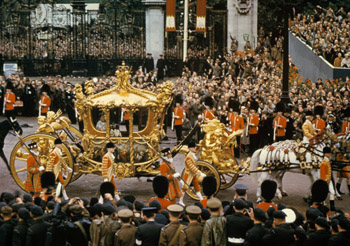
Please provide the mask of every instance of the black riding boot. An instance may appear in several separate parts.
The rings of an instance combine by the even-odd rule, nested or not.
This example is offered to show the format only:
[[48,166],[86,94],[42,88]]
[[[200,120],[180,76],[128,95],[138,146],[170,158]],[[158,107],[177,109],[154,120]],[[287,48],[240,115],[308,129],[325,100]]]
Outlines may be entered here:
[[339,194],[342,195],[346,193],[342,193],[340,190],[341,185],[342,184],[338,183],[336,184],[336,188]]
[[348,186],[349,196],[350,194],[350,184],[346,185]]

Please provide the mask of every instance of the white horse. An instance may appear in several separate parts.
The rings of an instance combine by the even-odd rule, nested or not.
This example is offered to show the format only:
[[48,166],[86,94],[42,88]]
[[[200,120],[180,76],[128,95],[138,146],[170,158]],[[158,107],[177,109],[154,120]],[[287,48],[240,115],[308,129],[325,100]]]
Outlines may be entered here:
[[262,171],[259,177],[258,172],[256,172],[251,174],[253,180],[257,185],[257,201],[261,201],[261,185],[264,180],[268,179],[275,180],[278,185],[276,195],[281,199],[283,195],[287,195],[283,188],[282,180],[285,173],[289,172],[305,174],[310,178],[309,196],[311,189],[311,184],[319,178],[319,172],[318,168],[323,156],[323,149],[326,145],[325,140],[313,145],[309,145],[293,140],[287,140],[285,141],[277,142],[273,144],[257,150],[252,155],[250,163],[250,171],[254,171],[258,170]]

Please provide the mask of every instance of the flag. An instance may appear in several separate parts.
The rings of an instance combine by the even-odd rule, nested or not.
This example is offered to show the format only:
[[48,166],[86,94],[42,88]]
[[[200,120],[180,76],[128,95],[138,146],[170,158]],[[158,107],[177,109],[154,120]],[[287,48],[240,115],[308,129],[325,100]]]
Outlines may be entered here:
[[175,14],[176,16],[176,0],[167,0],[166,5],[166,30],[164,31],[171,32],[176,31]]
[[196,31],[199,32],[205,32],[206,30],[206,0],[197,0],[197,7],[196,24]]

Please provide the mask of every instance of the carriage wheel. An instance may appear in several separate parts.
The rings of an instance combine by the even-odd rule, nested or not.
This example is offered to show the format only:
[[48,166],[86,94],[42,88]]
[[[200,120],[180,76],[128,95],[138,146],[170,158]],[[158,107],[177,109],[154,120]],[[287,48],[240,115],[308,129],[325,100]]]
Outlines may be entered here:
[[[82,140],[83,136],[81,132],[79,130],[72,126],[69,126],[68,130],[72,135],[74,139],[75,137],[75,141],[79,141]],[[78,162],[74,165],[78,167],[77,168],[73,168],[73,175],[70,181],[70,182],[74,182],[75,181],[82,176],[82,173],[80,171]],[[72,146],[75,146],[74,142],[68,137],[67,138],[68,143]],[[74,156],[75,158],[78,156]]]
[[[237,180],[239,176],[239,173],[227,172],[219,170],[221,183],[220,188],[222,190],[224,190],[230,188]],[[233,160],[232,166],[237,166],[239,165],[236,158],[230,153],[229,152],[225,152],[225,155],[227,155],[227,158],[224,159],[229,159]]]
[[[217,181],[217,189],[215,193],[215,194],[219,191],[220,187],[220,178],[219,174],[217,170],[214,166],[207,162],[206,161],[198,160],[195,164],[198,169],[202,172],[208,176],[214,176]],[[192,198],[192,199],[199,200],[197,196],[194,191],[194,188],[191,184],[190,188],[192,189],[187,189],[186,194]],[[182,179],[184,176],[184,169],[182,173]]]
[[[10,166],[11,174],[13,178],[19,187],[25,191],[30,192],[25,189],[25,185],[27,177],[27,159],[29,155],[29,151],[25,146],[33,142],[37,142],[39,151],[39,161],[41,165],[46,166],[50,152],[53,150],[55,137],[47,134],[39,133],[37,134],[33,134],[25,137],[15,145],[11,153],[10,162]],[[70,152],[68,147],[63,143],[62,154],[67,166],[73,169],[74,162],[73,157]],[[65,181],[65,186],[67,186],[71,179],[73,175],[73,173],[64,172],[63,174]]]

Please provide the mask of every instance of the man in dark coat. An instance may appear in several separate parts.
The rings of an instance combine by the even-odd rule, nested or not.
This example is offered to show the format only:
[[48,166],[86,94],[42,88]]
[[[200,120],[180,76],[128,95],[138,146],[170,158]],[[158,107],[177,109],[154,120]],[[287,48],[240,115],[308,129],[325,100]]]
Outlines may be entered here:
[[12,236],[12,246],[25,246],[26,244],[26,238],[28,227],[28,221],[30,218],[30,216],[29,211],[25,208],[20,208],[17,213],[18,221],[17,225],[14,228]]
[[247,246],[257,246],[261,245],[261,240],[263,236],[267,234],[268,230],[262,224],[266,221],[267,217],[264,211],[260,208],[255,208],[257,209],[251,210],[248,212],[250,217],[254,220],[254,225],[251,229],[247,231],[246,236],[246,242],[245,242]]
[[343,246],[350,245],[350,237],[349,233],[350,223],[344,216],[340,215],[341,216],[337,216],[336,218],[339,222],[337,227],[339,232],[331,237],[328,242],[328,246]]
[[147,207],[142,209],[143,216],[147,223],[140,225],[136,233],[136,245],[149,246],[156,246],[158,245],[161,229],[164,225],[156,223],[155,221],[155,217],[157,209],[158,208],[151,207]]
[[29,116],[27,117],[33,116],[35,115],[36,91],[28,78],[25,82],[25,86],[24,87],[22,96],[23,106],[23,112],[24,116]]
[[30,210],[31,217],[32,217],[34,221],[32,225],[28,228],[27,235],[27,246],[45,246],[46,237],[47,229],[49,228],[50,224],[46,222],[41,218],[43,214],[43,212],[42,208],[36,205],[33,205]]
[[315,221],[315,225],[316,231],[311,231],[313,232],[309,233],[308,237],[304,243],[305,245],[312,246],[327,246],[328,244],[329,239],[331,235],[330,231],[329,230],[330,227],[327,221],[324,217],[318,217]]
[[239,198],[238,198],[234,200],[234,207],[235,213],[231,215],[227,216],[226,229],[227,227],[227,245],[244,245],[245,241],[245,237],[248,230],[252,228],[254,226],[254,222],[248,217],[243,214],[244,210],[247,209],[247,205],[245,201]]
[[143,66],[146,71],[146,73],[152,72],[154,69],[154,60],[151,53],[147,53],[147,57],[145,58]]
[[65,225],[67,240],[71,245],[80,246],[87,246],[90,239],[90,235],[89,234],[91,222],[83,217],[83,210],[81,206],[79,205],[72,205],[74,206],[69,207],[69,209],[71,217],[71,222],[69,222],[65,223]]
[[75,93],[73,90],[73,86],[70,82],[67,86],[67,90],[65,91],[66,107],[66,111],[70,120],[72,124],[76,124],[76,114],[74,102],[73,100],[77,99],[76,98]]
[[273,216],[274,220],[273,223],[273,227],[262,239],[262,244],[265,245],[274,246],[279,246],[281,245],[286,246],[290,246],[294,245],[294,231],[286,221],[285,222],[286,215],[283,211],[279,210],[277,210],[273,212]]
[[11,242],[13,230],[16,224],[16,223],[12,218],[12,213],[13,211],[11,207],[7,206],[3,206],[1,209],[0,214],[2,218],[3,221],[0,227],[0,245],[9,246],[11,245]]
[[162,54],[161,54],[159,59],[158,59],[156,67],[157,67],[157,80],[159,81],[164,79],[165,73],[166,62],[165,61]]

